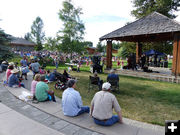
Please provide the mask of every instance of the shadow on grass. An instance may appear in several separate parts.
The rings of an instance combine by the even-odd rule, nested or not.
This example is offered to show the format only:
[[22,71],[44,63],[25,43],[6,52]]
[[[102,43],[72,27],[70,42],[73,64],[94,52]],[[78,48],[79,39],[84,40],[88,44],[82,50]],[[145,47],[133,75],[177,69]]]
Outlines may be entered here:
[[[164,90],[156,88],[156,86],[151,86],[140,84],[132,84],[124,82],[120,82],[120,95],[123,95],[128,97],[132,97],[141,98],[141,99],[146,101],[150,100],[161,103],[162,104],[167,104],[175,107],[180,108],[180,91],[177,90],[165,89]],[[115,93],[116,97],[117,96],[119,95]]]

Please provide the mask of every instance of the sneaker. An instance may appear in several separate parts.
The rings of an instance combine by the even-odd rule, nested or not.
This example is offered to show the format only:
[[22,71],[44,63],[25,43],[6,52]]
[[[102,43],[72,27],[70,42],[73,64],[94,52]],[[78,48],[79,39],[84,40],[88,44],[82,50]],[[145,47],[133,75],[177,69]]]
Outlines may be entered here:
[[36,100],[34,100],[33,99],[32,103],[36,104],[40,102]]

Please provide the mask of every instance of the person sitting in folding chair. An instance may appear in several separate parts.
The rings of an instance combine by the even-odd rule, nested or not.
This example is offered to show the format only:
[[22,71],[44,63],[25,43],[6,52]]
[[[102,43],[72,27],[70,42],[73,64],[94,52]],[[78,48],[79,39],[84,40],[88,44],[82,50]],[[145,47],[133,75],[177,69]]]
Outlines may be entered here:
[[110,73],[107,78],[107,81],[114,87],[118,87],[119,89],[119,77],[116,73],[115,75],[115,71],[112,69],[110,72]]
[[101,80],[97,73],[98,72],[94,72],[94,77],[97,78],[98,78],[98,80],[97,84],[99,88],[99,91],[103,89],[102,88],[103,80]]

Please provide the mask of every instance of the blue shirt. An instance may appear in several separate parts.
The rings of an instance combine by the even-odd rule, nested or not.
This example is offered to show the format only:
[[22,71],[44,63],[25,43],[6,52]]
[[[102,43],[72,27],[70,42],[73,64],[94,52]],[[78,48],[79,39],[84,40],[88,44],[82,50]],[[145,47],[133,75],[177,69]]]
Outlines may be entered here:
[[27,66],[27,60],[22,59],[20,62],[23,66]]
[[64,115],[71,116],[76,116],[81,109],[82,105],[82,102],[81,97],[78,91],[74,90],[74,88],[68,88],[63,92],[62,99],[62,107]]
[[19,85],[19,81],[18,77],[14,74],[11,74],[8,80],[8,86],[11,87],[14,85]]
[[49,81],[56,81],[56,78],[54,73],[50,73],[49,77]]
[[107,80],[116,79],[119,81],[119,76],[116,74],[109,74],[107,78]]

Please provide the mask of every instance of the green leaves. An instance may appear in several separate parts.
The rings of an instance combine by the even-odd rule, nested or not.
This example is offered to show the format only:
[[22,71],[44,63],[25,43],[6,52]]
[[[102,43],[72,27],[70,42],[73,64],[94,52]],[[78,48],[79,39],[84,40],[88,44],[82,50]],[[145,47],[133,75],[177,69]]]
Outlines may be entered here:
[[133,0],[134,7],[137,9],[132,10],[131,14],[137,18],[140,18],[145,16],[155,11],[160,13],[164,15],[173,19],[173,18],[177,18],[176,17],[173,13],[175,12],[173,11],[178,11],[178,9],[180,6],[180,1],[178,0]]
[[0,28],[0,61],[4,59],[6,59],[10,57],[11,55],[12,57],[12,53],[10,51],[10,47],[8,47],[8,45],[11,40],[11,36],[7,34]]
[[45,32],[44,34],[43,29],[44,25],[42,19],[39,17],[37,17],[33,23],[31,27],[31,30],[30,34],[29,32],[25,35],[25,39],[29,41],[31,41],[35,43],[36,43],[35,50],[39,51],[43,49],[43,46],[42,46],[45,36]]
[[63,26],[62,30],[59,31],[57,39],[59,39],[60,45],[60,47],[63,52],[72,54],[73,52],[80,53],[83,49],[82,50],[82,45],[81,40],[82,42],[83,38],[85,28],[83,23],[80,19],[80,15],[82,14],[81,10],[83,9],[79,8],[75,8],[73,4],[72,5],[71,0],[67,0],[63,2],[63,9],[60,10],[58,14],[59,15],[59,19],[63,22]]

